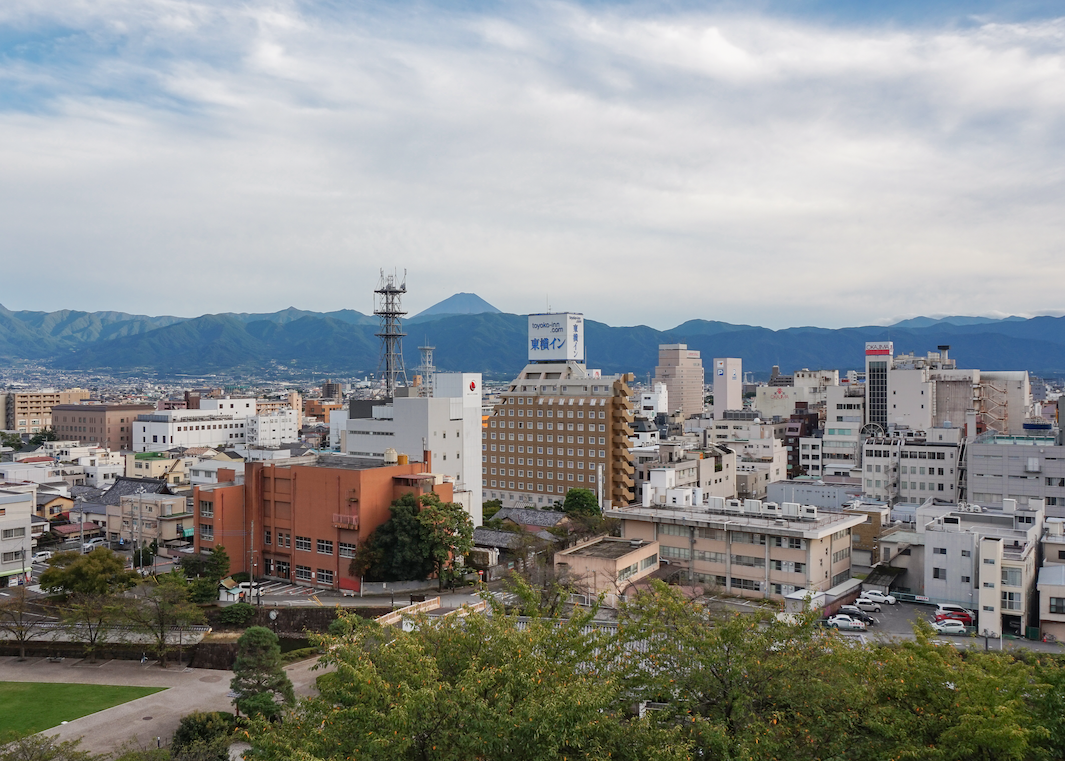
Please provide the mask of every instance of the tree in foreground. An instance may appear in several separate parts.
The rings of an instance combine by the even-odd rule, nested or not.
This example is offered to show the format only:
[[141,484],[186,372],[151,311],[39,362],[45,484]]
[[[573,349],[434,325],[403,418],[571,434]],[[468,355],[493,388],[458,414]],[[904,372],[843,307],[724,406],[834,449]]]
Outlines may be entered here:
[[80,741],[60,741],[43,733],[35,734],[0,732],[0,761],[93,761],[93,755],[78,748]]
[[294,714],[278,724],[262,725],[252,740],[256,757],[270,760],[371,758],[404,760],[531,759],[601,758],[661,761],[686,758],[677,730],[630,717],[621,685],[607,670],[602,637],[586,628],[591,615],[582,614],[564,622],[535,618],[523,629],[500,609],[492,616],[451,617],[433,622],[421,617],[413,631],[381,627],[372,622],[352,620],[348,627],[333,627],[340,635],[323,637],[324,661],[337,669],[319,678],[320,696],[302,702]]
[[49,628],[50,621],[37,604],[28,597],[26,585],[18,585],[10,594],[11,596],[0,600],[0,631],[5,632],[19,644],[19,660],[25,660],[26,643],[36,638]]
[[264,627],[249,627],[238,641],[237,657],[233,667],[234,677],[231,682],[231,688],[238,696],[234,701],[238,709],[249,716],[262,716],[271,719],[280,712],[282,705],[291,705],[295,700],[293,686],[282,667],[280,645],[275,633]]

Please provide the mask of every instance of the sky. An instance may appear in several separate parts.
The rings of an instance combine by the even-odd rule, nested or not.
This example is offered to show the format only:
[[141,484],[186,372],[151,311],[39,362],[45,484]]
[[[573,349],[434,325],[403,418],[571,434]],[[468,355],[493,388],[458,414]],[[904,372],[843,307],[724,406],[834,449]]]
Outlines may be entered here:
[[916,315],[1062,315],[1065,255],[1065,7],[1059,2],[773,2],[297,2],[137,0],[5,0],[0,5],[0,303],[12,310],[112,310],[155,315],[353,309],[369,314],[381,270],[406,272],[406,307],[411,315],[457,292],[474,292],[506,312],[575,311],[608,324],[666,328],[697,318],[771,327],[885,324]]

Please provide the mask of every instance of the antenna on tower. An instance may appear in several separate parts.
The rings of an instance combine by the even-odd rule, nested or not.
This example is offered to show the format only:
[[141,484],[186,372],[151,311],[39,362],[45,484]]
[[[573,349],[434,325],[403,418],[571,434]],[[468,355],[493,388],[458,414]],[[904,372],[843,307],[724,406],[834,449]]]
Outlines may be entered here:
[[379,286],[375,291],[375,307],[374,314],[381,318],[381,332],[374,335],[382,339],[382,356],[378,371],[379,376],[383,364],[386,398],[394,398],[395,389],[400,385],[407,386],[408,382],[405,370],[402,352],[402,339],[406,334],[402,332],[401,318],[407,313],[402,310],[401,299],[406,290],[406,269],[402,282],[397,286],[398,276],[394,273],[386,276],[382,268]]

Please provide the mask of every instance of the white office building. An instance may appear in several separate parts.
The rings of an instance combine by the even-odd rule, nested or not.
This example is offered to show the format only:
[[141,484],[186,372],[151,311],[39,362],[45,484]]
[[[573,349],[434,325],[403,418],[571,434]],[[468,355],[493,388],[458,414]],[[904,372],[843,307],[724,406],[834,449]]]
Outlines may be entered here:
[[344,453],[361,457],[384,460],[388,449],[419,462],[426,450],[432,452],[432,471],[454,479],[457,491],[469,492],[471,517],[476,525],[481,525],[482,493],[481,373],[438,373],[433,377],[433,397],[400,395],[417,390],[398,388],[396,397],[389,403],[353,404],[350,413],[356,416],[346,418],[344,410],[334,412],[330,418],[331,427],[345,426],[342,439]]
[[270,447],[279,447],[284,444],[299,442],[301,415],[299,411],[287,409],[267,414],[250,416],[247,420],[246,435],[246,443],[251,446]]
[[177,447],[196,447],[219,448],[246,442],[247,419],[254,414],[254,399],[249,413],[246,409],[227,411],[204,409],[158,411],[137,416],[133,424],[133,448],[135,452],[163,451]]
[[726,410],[743,410],[742,360],[738,358],[714,358],[713,363],[713,414],[716,421],[722,419]]

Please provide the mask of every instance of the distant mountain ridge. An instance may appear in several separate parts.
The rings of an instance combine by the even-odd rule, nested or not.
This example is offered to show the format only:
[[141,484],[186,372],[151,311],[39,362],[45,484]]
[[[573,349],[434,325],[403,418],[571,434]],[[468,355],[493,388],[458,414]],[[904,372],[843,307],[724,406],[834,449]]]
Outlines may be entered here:
[[[376,371],[380,357],[377,318],[349,309],[322,314],[292,307],[273,313],[227,313],[194,318],[156,317],[115,312],[13,312],[0,305],[0,359],[32,360],[57,370],[161,374],[166,375],[253,372],[280,365],[333,374],[362,374]],[[643,376],[656,366],[659,343],[684,343],[703,354],[704,367],[720,356],[742,357],[744,369],[765,374],[776,364],[786,373],[803,368],[862,368],[865,341],[894,341],[896,353],[912,351],[922,354],[946,343],[960,366],[992,370],[1024,369],[1047,376],[1065,376],[1065,317],[1015,318],[999,320],[984,318],[942,318],[925,325],[920,317],[890,326],[866,326],[837,329],[800,327],[777,330],[696,319],[663,331],[644,326],[614,327],[586,320],[587,365],[608,372],[633,372]],[[447,299],[405,322],[418,326],[403,348],[408,369],[419,364],[417,347],[424,340],[436,347],[435,360],[440,369],[474,371],[505,377],[517,372],[526,362],[526,316],[502,313],[475,295],[474,299]],[[479,302],[494,311],[432,314],[432,310],[466,305],[476,309]]]
[[428,318],[436,318],[447,315],[498,314],[502,312],[477,295],[470,293],[457,293],[440,302],[433,305],[412,317],[411,321],[423,321]]

